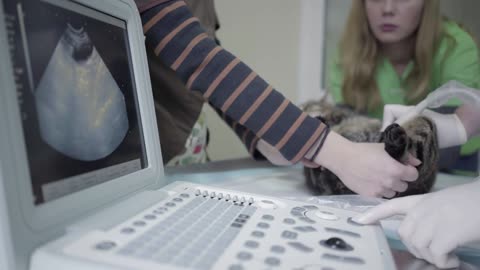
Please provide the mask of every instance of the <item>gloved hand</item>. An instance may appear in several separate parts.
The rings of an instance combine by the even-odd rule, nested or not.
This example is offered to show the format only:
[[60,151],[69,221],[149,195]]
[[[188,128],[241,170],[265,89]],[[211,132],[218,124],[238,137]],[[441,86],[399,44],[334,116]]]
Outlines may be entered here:
[[387,127],[395,122],[400,124],[405,122],[417,116],[417,112],[413,111],[414,107],[415,106],[409,106],[398,104],[388,104],[384,106],[384,108],[382,126],[382,131],[386,129],[386,127]]
[[392,158],[384,149],[384,144],[376,143],[354,143],[331,131],[327,137],[323,146],[319,153],[314,159],[315,163],[322,165],[337,175],[344,184],[353,191],[361,195],[375,197],[382,197],[391,198],[398,192],[402,192],[406,190],[408,186],[407,182],[415,181],[418,177],[418,171],[414,167],[420,164],[419,160],[412,158],[404,165]]
[[467,137],[470,138],[474,136],[480,135],[480,121],[478,118],[480,114],[480,103],[476,104],[465,104],[458,108],[455,113],[460,119],[464,126],[467,134]]
[[411,196],[392,200],[378,206],[355,218],[354,221],[364,224],[370,224],[391,216],[399,214],[406,215],[398,230],[401,239],[412,254],[418,258],[424,259],[440,268],[451,268],[458,267],[460,263],[459,259],[453,252],[455,248],[473,242],[480,241],[480,216],[477,211],[480,203],[480,179],[472,183],[447,189],[441,191],[423,195]]
[[[464,144],[467,140],[467,134],[464,126],[456,114],[442,114],[434,112],[430,110],[424,110],[422,115],[426,116],[433,120],[437,128],[437,132],[439,148],[445,148]],[[408,106],[392,104],[384,106],[384,114],[382,130],[394,122],[401,124],[418,115],[413,110],[414,106]]]

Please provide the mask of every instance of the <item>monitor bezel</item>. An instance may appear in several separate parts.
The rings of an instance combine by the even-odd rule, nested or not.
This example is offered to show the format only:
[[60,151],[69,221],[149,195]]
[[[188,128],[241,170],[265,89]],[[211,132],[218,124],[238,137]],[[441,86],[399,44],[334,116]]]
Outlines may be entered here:
[[[71,1],[113,16],[126,22],[132,65],[137,93],[138,104],[142,104],[139,108],[141,126],[143,131],[145,152],[147,161],[146,168],[128,175],[74,193],[54,200],[37,205],[34,204],[30,173],[19,108],[10,57],[8,53],[0,75],[0,80],[9,91],[1,91],[0,98],[0,126],[6,133],[2,135],[0,143],[5,151],[1,151],[0,156],[3,161],[2,176],[5,183],[8,196],[8,204],[19,204],[23,221],[34,231],[40,231],[71,222],[79,217],[116,200],[149,188],[162,185],[164,179],[159,137],[157,128],[147,62],[141,21],[136,8],[132,1],[124,0],[115,1],[113,5],[107,1],[83,0],[59,0],[63,1]],[[8,47],[3,11],[0,18],[2,22],[0,32],[0,52],[8,52]]]

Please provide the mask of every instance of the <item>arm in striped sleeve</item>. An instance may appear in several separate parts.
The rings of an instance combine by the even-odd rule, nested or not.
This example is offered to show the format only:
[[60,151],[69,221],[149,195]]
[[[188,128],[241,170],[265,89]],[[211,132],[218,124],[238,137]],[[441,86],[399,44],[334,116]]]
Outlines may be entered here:
[[146,45],[151,47],[159,58],[167,65],[172,68],[185,83],[188,89],[200,92],[209,103],[257,137],[262,139],[277,149],[285,159],[294,163],[303,159],[307,153],[315,152],[314,147],[319,147],[319,141],[326,137],[327,127],[317,119],[308,116],[273,88],[245,64],[233,55],[216,44],[214,40],[208,37],[200,25],[197,19],[192,16],[184,1],[174,0],[158,5],[142,13],[143,29],[146,36]]

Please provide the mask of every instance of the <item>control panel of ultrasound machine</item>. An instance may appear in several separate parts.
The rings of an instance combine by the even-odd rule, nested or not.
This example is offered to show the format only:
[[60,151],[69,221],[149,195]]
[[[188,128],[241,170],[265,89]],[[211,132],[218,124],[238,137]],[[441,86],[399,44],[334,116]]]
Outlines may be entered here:
[[161,265],[170,269],[312,269],[326,270],[353,269],[396,269],[386,239],[379,225],[363,226],[351,220],[355,213],[348,211],[294,201],[281,199],[182,182],[177,182],[164,188],[171,195],[166,199],[108,231],[95,231],[69,246],[64,251],[71,255],[105,262],[109,264],[136,267],[135,269],[157,269]]

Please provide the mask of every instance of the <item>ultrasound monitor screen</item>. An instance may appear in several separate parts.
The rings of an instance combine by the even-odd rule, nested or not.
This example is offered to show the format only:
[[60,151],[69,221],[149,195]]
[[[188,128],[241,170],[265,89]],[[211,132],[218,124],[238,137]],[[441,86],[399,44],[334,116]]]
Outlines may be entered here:
[[38,205],[146,168],[147,163],[128,39],[127,26],[125,21],[69,0],[3,0],[6,17],[6,22],[20,111],[34,199],[34,203]]

